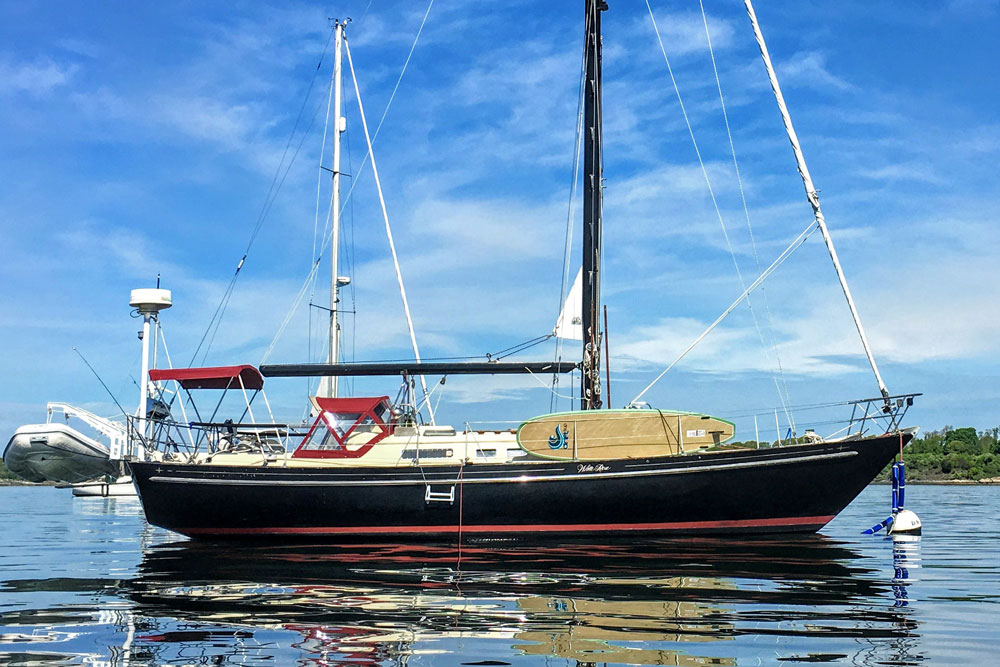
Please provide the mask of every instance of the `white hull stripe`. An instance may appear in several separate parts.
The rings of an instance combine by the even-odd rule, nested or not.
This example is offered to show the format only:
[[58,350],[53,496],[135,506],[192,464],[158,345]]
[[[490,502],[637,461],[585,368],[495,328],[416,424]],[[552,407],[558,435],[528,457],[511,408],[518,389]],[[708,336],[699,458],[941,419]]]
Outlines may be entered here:
[[853,450],[834,453],[796,457],[778,460],[742,462],[655,470],[611,472],[605,473],[600,472],[558,475],[524,475],[512,477],[474,479],[465,477],[461,479],[317,480],[297,479],[224,479],[212,478],[153,476],[149,478],[151,482],[168,483],[238,486],[410,486],[506,483],[543,482],[647,477],[698,472],[719,471],[846,458],[855,456],[859,453]]

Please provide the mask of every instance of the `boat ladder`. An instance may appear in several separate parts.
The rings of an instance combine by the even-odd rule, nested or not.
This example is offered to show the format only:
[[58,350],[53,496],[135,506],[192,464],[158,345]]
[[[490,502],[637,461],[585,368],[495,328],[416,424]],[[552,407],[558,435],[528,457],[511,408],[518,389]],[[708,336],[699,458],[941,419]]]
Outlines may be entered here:
[[[437,485],[427,484],[425,488],[425,504],[438,503],[443,503],[454,504],[455,496],[455,485]],[[439,488],[447,486],[447,491],[435,490],[435,486]]]

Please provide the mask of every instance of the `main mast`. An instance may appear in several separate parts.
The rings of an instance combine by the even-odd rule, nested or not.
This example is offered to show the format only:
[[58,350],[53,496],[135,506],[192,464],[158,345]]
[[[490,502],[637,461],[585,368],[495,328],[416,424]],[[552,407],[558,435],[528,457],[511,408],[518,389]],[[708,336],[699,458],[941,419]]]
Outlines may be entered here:
[[603,404],[600,372],[602,334],[600,324],[600,285],[602,218],[602,108],[601,13],[609,8],[604,0],[585,0],[586,16],[586,66],[584,128],[584,183],[582,285],[583,364],[582,369],[581,410],[599,409]]
[[[335,27],[335,55],[333,89],[334,101],[332,183],[331,206],[331,268],[329,345],[328,360],[330,364],[338,364],[340,330],[338,313],[339,303],[339,289],[341,280],[338,274],[340,219],[340,189],[341,135],[347,124],[341,114],[342,98],[341,94],[342,72],[342,47],[345,23],[337,20]],[[328,377],[323,380],[324,387],[320,394],[329,397],[336,397],[338,392],[338,377]]]

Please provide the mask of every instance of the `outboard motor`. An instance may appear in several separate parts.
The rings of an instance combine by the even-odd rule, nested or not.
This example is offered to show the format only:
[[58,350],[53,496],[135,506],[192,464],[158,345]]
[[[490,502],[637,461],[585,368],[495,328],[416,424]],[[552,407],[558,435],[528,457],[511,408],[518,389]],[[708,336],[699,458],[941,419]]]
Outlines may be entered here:
[[149,421],[164,421],[169,419],[171,415],[170,407],[167,403],[160,399],[153,399],[149,405],[146,416]]

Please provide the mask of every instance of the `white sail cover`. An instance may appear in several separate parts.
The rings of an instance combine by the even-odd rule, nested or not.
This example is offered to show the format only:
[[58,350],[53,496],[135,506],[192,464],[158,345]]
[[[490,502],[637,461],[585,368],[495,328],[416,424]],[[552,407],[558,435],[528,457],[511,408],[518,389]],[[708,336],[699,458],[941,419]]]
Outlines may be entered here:
[[553,332],[557,338],[583,341],[582,312],[583,307],[582,300],[582,266],[577,274],[569,293],[563,305]]

